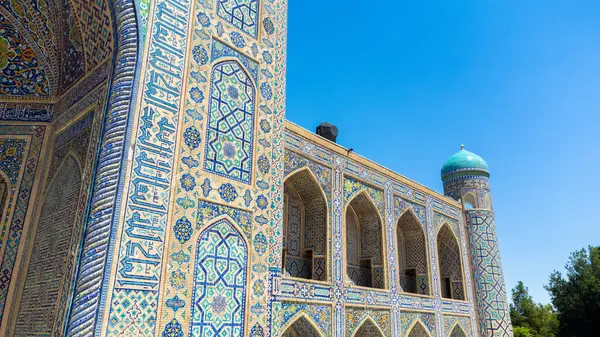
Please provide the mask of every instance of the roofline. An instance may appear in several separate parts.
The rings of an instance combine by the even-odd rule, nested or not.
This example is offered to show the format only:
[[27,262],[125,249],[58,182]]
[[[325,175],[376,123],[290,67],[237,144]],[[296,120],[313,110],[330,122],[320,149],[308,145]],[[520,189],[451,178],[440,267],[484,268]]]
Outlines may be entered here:
[[439,199],[462,210],[462,206],[459,202],[432,189],[416,182],[369,159],[353,152],[348,153],[348,149],[338,144],[328,140],[286,119],[285,124],[285,129],[297,134],[306,139],[340,155],[355,161],[386,176],[390,177],[409,186],[414,189]]

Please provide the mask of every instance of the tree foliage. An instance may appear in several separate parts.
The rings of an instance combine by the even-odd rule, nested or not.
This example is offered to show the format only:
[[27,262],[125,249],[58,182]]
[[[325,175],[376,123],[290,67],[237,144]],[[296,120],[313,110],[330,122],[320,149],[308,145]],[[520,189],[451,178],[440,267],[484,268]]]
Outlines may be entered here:
[[534,337],[529,328],[520,326],[516,326],[513,331],[514,333],[514,337]]
[[549,283],[546,287],[551,296],[552,302],[557,311],[560,323],[559,328],[559,336],[564,337],[600,336],[600,247],[590,247],[572,253],[566,268],[566,273],[565,277],[559,272],[555,271],[550,277]]
[[519,281],[516,287],[512,291],[512,298],[513,302],[510,306],[510,313],[511,319],[514,329],[515,336],[530,337],[556,337],[559,325],[556,313],[551,305],[544,305],[540,303],[535,303],[528,292],[528,288],[524,286],[523,282]]

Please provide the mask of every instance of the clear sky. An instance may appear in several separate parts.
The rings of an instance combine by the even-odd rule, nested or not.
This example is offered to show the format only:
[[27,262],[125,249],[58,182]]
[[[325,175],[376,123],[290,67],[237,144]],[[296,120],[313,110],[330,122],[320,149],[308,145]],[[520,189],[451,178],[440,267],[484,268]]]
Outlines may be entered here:
[[530,0],[478,1],[406,0],[366,1],[344,0],[311,1],[289,0],[289,21],[287,84],[287,118],[312,131],[322,120],[336,124],[340,131],[338,143],[407,177],[441,192],[440,169],[445,160],[458,150],[461,143],[486,159],[490,166],[492,194],[508,293],[520,279],[524,282],[537,302],[549,302],[550,298],[543,287],[553,269],[563,270],[570,252],[591,245],[600,245],[600,222],[597,214],[600,206],[600,0]]

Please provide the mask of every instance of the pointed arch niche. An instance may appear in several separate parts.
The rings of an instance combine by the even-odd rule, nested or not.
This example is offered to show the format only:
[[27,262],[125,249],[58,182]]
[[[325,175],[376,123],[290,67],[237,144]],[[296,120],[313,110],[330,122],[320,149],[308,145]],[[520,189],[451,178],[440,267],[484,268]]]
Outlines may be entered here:
[[449,336],[450,337],[467,337],[467,335],[460,325],[457,323],[452,330]]
[[454,233],[448,224],[446,222],[439,230],[437,237],[437,246],[438,252],[441,293],[442,297],[457,300],[465,300],[464,292],[462,271],[460,253],[458,242]]
[[361,192],[347,205],[345,222],[346,228],[346,265],[348,279],[355,285],[360,286],[385,289],[384,275],[383,252],[383,231],[381,219],[375,205],[366,192]]
[[323,337],[318,331],[315,324],[311,321],[304,315],[300,315],[293,324],[289,326],[281,336],[282,337]]
[[[246,299],[248,259],[248,244],[244,236],[228,218],[218,220],[203,230],[198,237],[195,258],[191,316],[191,324],[189,336],[245,336]],[[175,273],[172,277],[184,279],[181,275]]]
[[294,173],[284,181],[284,217],[283,240],[283,268],[285,276],[324,281],[327,281],[327,205],[324,193],[311,171],[307,168]]
[[362,324],[356,331],[353,336],[354,337],[384,337],[383,333],[381,331],[374,322],[370,319],[366,319]]
[[405,336],[410,337],[431,337],[431,336],[423,324],[419,321],[417,321],[412,327],[409,333]]
[[399,277],[401,288],[403,292],[425,295],[430,295],[427,258],[426,237],[422,225],[412,211],[407,210],[400,217],[397,222],[398,264]]

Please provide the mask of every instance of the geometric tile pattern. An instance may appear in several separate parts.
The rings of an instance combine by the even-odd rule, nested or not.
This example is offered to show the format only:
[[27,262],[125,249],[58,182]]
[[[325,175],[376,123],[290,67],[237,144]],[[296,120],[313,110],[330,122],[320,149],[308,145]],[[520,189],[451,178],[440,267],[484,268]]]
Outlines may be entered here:
[[510,321],[505,285],[497,239],[494,215],[491,211],[477,210],[479,211],[466,211],[467,224],[468,228],[472,266],[475,282],[475,292],[477,300],[478,316],[481,331],[486,331],[492,336],[512,336],[512,327]]
[[[444,336],[459,337],[466,336],[472,336],[471,325],[471,321],[469,317],[464,316],[444,315],[443,318],[443,322]],[[458,333],[462,333],[462,335]]]
[[[9,210],[1,220],[0,247],[5,251],[1,257],[0,272],[0,315],[0,322],[4,316],[7,303],[7,299],[9,287],[11,283],[18,251],[20,247],[26,216],[28,212],[29,200],[31,196],[32,188],[46,128],[45,126],[3,125],[0,128],[0,137],[3,143],[6,139],[17,139],[29,138],[28,150],[21,151],[16,148],[6,153],[7,157],[23,154],[19,171],[22,171],[20,181],[17,182],[8,197]],[[17,145],[22,143],[9,141],[10,144]],[[10,177],[11,172],[5,172]]]
[[55,1],[34,0],[23,2],[6,1],[0,2],[0,30],[3,31],[0,41],[0,96],[9,96],[56,97],[63,93],[85,74],[97,70],[97,66],[111,58],[113,54],[113,29],[108,0],[59,0]]
[[226,220],[221,220],[203,230],[198,240],[195,261],[195,272],[192,303],[190,336],[205,336],[236,337],[244,336],[248,256],[248,250],[242,235]]
[[46,192],[44,202],[38,224],[30,262],[23,290],[24,292],[20,302],[17,325],[15,335],[20,336],[26,336],[30,334],[51,334],[57,313],[58,298],[62,285],[61,278],[67,272],[63,270],[69,258],[71,233],[73,229],[78,206],[82,175],[78,163],[73,156],[69,155],[58,168],[54,179]]
[[436,321],[435,314],[431,313],[419,312],[407,312],[403,311],[400,312],[401,324],[401,331],[403,332],[404,336],[408,336],[409,329],[418,329],[415,331],[422,334],[412,335],[409,336],[427,337],[432,336],[436,336]]
[[[294,321],[299,317],[305,315],[309,318],[319,331],[319,335],[326,336],[330,336],[332,319],[331,312],[331,307],[327,305],[314,304],[312,303],[307,304],[287,302],[282,302],[277,320],[282,320],[278,323],[279,329],[287,327],[285,326],[290,326],[289,323]],[[304,335],[297,335],[300,337]]]
[[204,168],[206,171],[249,184],[252,176],[253,138],[255,99],[255,92],[254,85],[246,73],[237,61],[223,61],[213,67],[211,78],[210,108],[207,132]]
[[17,182],[18,190],[14,189],[8,199],[10,210],[1,221],[0,245],[4,252],[1,258],[0,271],[0,312],[0,322],[5,312],[6,304],[9,287],[11,283],[16,260],[22,237],[22,233],[27,213],[36,170],[46,129],[45,126],[3,125],[0,128],[0,138],[5,139],[14,139],[16,134],[20,139],[25,138],[30,138],[28,150],[22,152],[16,149],[7,153],[8,155],[22,153],[23,155],[20,168],[21,174],[20,182]]
[[256,37],[258,33],[258,24],[259,0],[217,0],[217,15],[225,21],[251,36]]
[[49,96],[50,92],[48,77],[37,56],[17,28],[9,22],[7,18],[0,13],[0,30],[2,33],[0,37],[0,95],[5,96],[22,96],[26,95],[35,96]]
[[[346,334],[351,337],[355,332],[357,336],[363,336],[367,337],[372,336],[380,336],[382,331],[384,336],[391,336],[391,316],[389,310],[368,309],[353,307],[346,307]],[[371,334],[375,332],[377,334]]]

